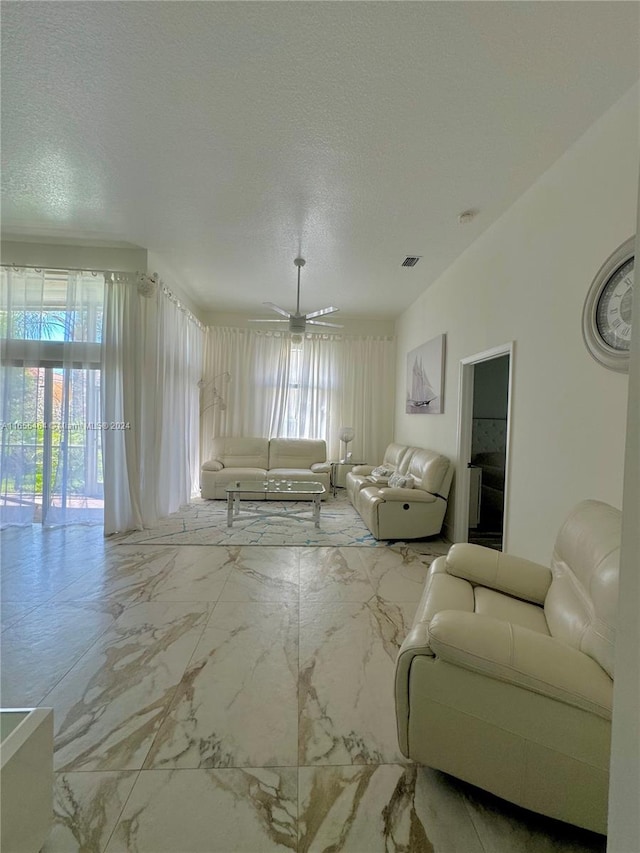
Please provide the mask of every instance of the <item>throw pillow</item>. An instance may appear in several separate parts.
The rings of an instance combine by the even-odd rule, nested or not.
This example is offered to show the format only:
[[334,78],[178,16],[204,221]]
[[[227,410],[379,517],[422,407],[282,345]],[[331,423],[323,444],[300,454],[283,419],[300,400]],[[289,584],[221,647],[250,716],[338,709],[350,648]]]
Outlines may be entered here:
[[373,469],[370,476],[377,477],[389,477],[394,473],[392,468],[387,466],[381,465]]
[[414,488],[414,483],[413,478],[409,476],[405,476],[398,473],[395,473],[390,476],[388,484],[390,488]]

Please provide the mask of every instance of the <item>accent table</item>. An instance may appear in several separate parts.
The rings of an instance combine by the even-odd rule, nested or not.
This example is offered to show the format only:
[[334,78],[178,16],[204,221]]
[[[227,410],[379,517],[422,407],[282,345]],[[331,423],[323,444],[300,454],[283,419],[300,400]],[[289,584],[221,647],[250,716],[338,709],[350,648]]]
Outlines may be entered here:
[[354,466],[367,464],[362,461],[349,461],[349,462],[341,461],[333,461],[330,463],[331,467],[331,478],[332,494],[335,498],[337,488],[344,488],[346,484],[345,480],[347,473],[353,469]]
[[227,526],[232,527],[234,517],[239,517],[242,499],[251,499],[251,496],[262,496],[276,498],[281,495],[289,500],[294,493],[297,500],[307,500],[311,502],[311,518],[299,512],[289,512],[262,510],[243,510],[243,516],[248,517],[281,517],[303,521],[313,520],[316,528],[319,528],[321,500],[322,496],[325,492],[325,488],[320,482],[310,481],[299,481],[270,479],[261,481],[235,481],[228,484],[225,489],[227,496]]

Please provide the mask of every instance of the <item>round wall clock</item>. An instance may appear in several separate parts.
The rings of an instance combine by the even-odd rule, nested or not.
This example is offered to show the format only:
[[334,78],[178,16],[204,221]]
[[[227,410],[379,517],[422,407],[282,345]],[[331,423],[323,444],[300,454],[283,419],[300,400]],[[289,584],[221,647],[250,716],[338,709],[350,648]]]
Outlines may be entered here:
[[606,367],[618,371],[628,371],[632,321],[632,302],[634,282],[634,258],[635,236],[626,241],[607,259],[598,272],[592,283],[586,298],[583,311],[583,335],[588,350],[595,359]]

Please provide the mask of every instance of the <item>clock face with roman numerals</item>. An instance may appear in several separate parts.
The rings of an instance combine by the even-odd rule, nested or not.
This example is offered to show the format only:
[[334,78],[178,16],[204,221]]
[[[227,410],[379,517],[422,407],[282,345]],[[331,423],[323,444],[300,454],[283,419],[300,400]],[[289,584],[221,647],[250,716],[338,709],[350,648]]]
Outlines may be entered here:
[[630,350],[631,336],[631,323],[634,274],[634,258],[630,258],[615,271],[604,285],[598,301],[596,312],[596,324],[598,331],[605,343],[616,350],[625,351]]
[[632,305],[634,281],[634,250],[635,238],[631,238],[616,250],[603,265],[593,281],[585,302],[583,313],[583,333],[586,345],[593,357],[606,367],[620,371],[628,371],[628,365],[632,326]]

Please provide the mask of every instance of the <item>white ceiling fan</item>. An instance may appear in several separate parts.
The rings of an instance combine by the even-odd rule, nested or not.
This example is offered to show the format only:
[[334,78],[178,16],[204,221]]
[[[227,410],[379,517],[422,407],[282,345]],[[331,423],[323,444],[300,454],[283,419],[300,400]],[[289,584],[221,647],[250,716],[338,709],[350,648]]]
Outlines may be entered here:
[[294,264],[297,268],[297,298],[296,309],[294,313],[290,312],[271,302],[262,303],[284,317],[285,319],[278,320],[274,319],[253,319],[249,322],[268,323],[287,323],[289,330],[294,333],[304,333],[307,325],[321,326],[337,328],[343,328],[338,324],[317,320],[316,318],[337,312],[339,309],[332,306],[314,311],[307,314],[300,314],[300,270],[306,264],[303,258],[299,257],[294,260]]

